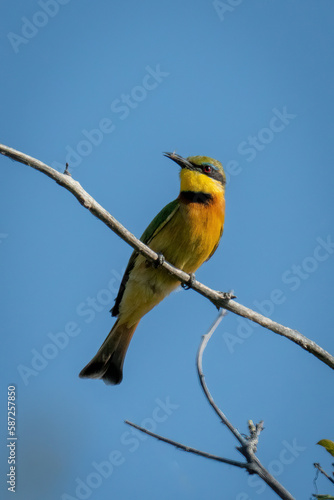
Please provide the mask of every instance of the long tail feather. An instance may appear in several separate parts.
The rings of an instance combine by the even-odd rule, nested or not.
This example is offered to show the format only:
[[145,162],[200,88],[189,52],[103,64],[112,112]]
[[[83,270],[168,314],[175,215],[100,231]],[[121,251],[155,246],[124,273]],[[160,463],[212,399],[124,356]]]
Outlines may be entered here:
[[130,341],[139,322],[129,327],[116,321],[116,322],[99,350],[92,360],[83,368],[79,375],[82,378],[103,379],[105,383],[114,385],[118,384],[122,381],[123,375],[122,371],[125,357]]

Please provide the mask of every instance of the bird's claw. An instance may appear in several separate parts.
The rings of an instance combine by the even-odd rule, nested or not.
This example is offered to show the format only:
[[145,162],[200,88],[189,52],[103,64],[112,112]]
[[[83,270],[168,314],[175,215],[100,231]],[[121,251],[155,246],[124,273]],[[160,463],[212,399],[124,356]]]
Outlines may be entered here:
[[153,265],[154,265],[155,268],[161,267],[164,263],[165,262],[165,258],[163,254],[159,252],[157,255],[158,255],[157,259],[155,260]]
[[182,283],[181,285],[183,289],[188,290],[192,287],[195,281],[195,274],[191,273],[190,272],[190,277],[187,283]]

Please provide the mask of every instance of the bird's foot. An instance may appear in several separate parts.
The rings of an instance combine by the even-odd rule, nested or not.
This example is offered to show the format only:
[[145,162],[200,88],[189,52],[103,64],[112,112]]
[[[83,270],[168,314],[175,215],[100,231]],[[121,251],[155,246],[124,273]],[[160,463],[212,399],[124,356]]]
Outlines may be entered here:
[[157,259],[154,261],[153,266],[156,268],[161,267],[164,263],[166,259],[165,258],[163,254],[159,252],[157,255],[158,255]]
[[194,273],[190,273],[189,275],[190,277],[187,283],[182,283],[181,285],[183,289],[188,290],[192,287],[195,281],[195,275]]

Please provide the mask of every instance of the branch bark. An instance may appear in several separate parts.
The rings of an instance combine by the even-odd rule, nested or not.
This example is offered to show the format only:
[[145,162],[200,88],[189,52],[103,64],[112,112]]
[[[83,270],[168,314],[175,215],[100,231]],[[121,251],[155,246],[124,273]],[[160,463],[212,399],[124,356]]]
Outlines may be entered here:
[[[150,261],[160,262],[159,256],[147,246],[138,239],[123,226],[88,193],[82,187],[79,182],[74,180],[70,175],[67,170],[62,174],[40,161],[23,153],[4,145],[0,144],[0,153],[14,160],[27,165],[45,174],[74,195],[82,205],[120,237]],[[334,357],[324,349],[311,340],[306,337],[296,330],[284,326],[240,304],[235,301],[224,298],[224,293],[213,290],[196,280],[194,280],[186,273],[166,261],[160,265],[171,274],[177,277],[182,284],[190,285],[192,289],[208,299],[218,308],[223,308],[248,319],[278,334],[287,338],[315,356],[331,368],[334,369]]]

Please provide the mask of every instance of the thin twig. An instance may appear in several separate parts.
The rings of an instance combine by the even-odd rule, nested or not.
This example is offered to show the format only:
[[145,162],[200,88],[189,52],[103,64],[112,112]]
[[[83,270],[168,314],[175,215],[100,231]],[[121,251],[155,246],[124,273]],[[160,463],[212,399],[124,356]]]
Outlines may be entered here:
[[231,465],[241,468],[247,469],[251,472],[251,469],[247,463],[228,459],[205,452],[199,450],[192,447],[187,446],[175,441],[154,433],[132,422],[125,420],[125,423],[139,430],[144,433],[153,437],[161,441],[165,442],[185,451],[214,460]]
[[251,419],[248,423],[250,434],[250,436],[246,438],[242,435],[239,432],[231,423],[223,412],[216,404],[206,384],[202,363],[203,354],[206,347],[214,332],[224,317],[227,313],[227,310],[221,309],[216,319],[209,329],[207,333],[203,335],[198,351],[196,361],[197,370],[201,386],[209,403],[217,414],[222,422],[231,432],[241,444],[241,448],[238,448],[244,455],[247,459],[249,455],[249,449],[256,451],[259,435],[263,428],[263,420],[258,424],[254,425]]
[[[274,332],[287,338],[315,356],[334,370],[334,357],[320,346],[297,331],[282,325],[232,300],[227,300],[221,292],[213,290],[196,280],[192,279],[190,275],[177,268],[166,261],[160,265],[171,274],[178,278],[181,283],[187,284],[191,283],[191,288],[205,297],[215,304],[218,308],[222,307],[238,315],[246,318]],[[85,191],[80,184],[67,174],[62,174],[49,166],[34,158],[7,146],[0,144],[0,153],[11,158],[16,161],[26,164],[50,177],[63,187],[72,193],[84,207],[88,209],[92,214],[98,218],[120,237],[149,260],[156,262],[159,260],[159,256],[147,246],[138,239],[123,226]]]
[[229,421],[225,415],[218,407],[215,403],[208,388],[206,384],[202,366],[202,359],[204,351],[211,337],[223,318],[227,314],[227,310],[221,309],[216,319],[212,325],[207,333],[203,335],[197,355],[197,369],[200,383],[207,398],[210,404],[221,420],[228,428],[244,448],[247,444],[247,441]]
[[315,468],[319,470],[328,480],[334,484],[334,479],[329,476],[322,468],[319,463],[315,463],[313,464]]

